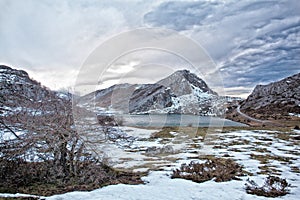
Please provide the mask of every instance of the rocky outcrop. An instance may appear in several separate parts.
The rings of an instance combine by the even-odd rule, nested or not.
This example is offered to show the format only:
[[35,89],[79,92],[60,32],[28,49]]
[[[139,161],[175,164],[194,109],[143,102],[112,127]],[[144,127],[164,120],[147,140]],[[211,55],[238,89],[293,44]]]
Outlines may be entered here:
[[172,98],[174,96],[171,92],[171,90],[159,84],[144,84],[146,85],[141,85],[139,88],[134,91],[130,99],[129,106],[129,112],[132,113],[141,113],[147,112],[153,110],[162,110],[162,109],[171,107],[173,105]]
[[241,110],[246,113],[252,114],[256,113],[262,115],[268,116],[273,115],[287,115],[290,113],[300,113],[300,73],[295,75],[294,75],[284,79],[277,82],[271,83],[267,85],[257,85],[253,91],[245,101],[241,105]]

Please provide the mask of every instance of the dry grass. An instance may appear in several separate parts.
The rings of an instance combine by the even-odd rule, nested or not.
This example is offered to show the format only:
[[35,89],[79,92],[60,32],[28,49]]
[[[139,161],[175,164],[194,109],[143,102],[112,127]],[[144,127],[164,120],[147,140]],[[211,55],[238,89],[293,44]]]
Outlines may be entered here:
[[290,184],[284,179],[278,177],[272,176],[268,176],[270,177],[267,177],[263,186],[259,186],[252,180],[248,180],[248,183],[246,183],[246,192],[249,194],[258,195],[256,196],[274,197],[283,196],[289,193],[289,191],[288,187],[290,187]]
[[175,132],[183,134],[189,137],[190,138],[200,137],[204,138],[208,132],[208,128],[202,127],[163,127],[160,131],[153,133],[151,137],[154,138],[172,138],[175,136],[170,133],[171,132]]
[[243,130],[248,131],[260,130],[273,131],[283,132],[287,132],[291,131],[292,128],[290,127],[275,127],[277,126],[269,127],[254,127],[250,126],[248,127],[223,127],[222,132],[223,133],[227,133],[237,131]]
[[200,163],[192,162],[189,164],[183,164],[180,168],[173,171],[172,178],[181,178],[194,181],[195,182],[199,183],[207,181],[213,179],[217,182],[221,182],[233,180],[238,180],[240,179],[236,176],[240,176],[244,175],[243,168],[238,164],[231,159],[217,158],[209,158],[211,159],[207,159],[205,163]]
[[164,127],[163,129],[159,131],[152,134],[151,137],[152,138],[172,138],[175,136],[170,133],[171,132],[175,132],[179,130],[179,127]]
[[88,191],[108,185],[121,183],[128,184],[140,184],[144,182],[140,178],[146,174],[138,173],[124,172],[115,170],[105,165],[94,162],[82,162],[80,165],[77,176],[59,177],[54,174],[51,174],[51,170],[47,162],[29,162],[11,161],[7,162],[2,161],[0,169],[0,193],[21,193],[45,196],[64,193],[74,191]]

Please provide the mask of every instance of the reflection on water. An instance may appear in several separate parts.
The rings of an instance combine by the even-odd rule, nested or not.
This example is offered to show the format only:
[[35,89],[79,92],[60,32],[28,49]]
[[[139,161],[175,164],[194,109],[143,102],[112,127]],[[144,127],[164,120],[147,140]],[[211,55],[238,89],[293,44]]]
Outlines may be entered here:
[[212,126],[210,127],[237,126],[247,126],[244,124],[240,123],[229,120],[216,117],[202,116],[191,115],[171,114],[151,114],[147,115],[121,115],[117,117],[121,117],[123,121],[123,125],[128,126],[158,127],[173,126],[191,126],[196,127],[198,126],[203,127],[207,127]]

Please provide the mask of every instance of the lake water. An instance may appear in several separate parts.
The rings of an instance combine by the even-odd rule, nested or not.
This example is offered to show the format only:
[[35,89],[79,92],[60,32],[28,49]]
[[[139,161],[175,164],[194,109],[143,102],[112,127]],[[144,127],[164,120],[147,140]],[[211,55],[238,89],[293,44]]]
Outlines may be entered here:
[[188,115],[174,114],[150,114],[148,115],[121,115],[123,122],[123,125],[128,126],[156,127],[177,126],[182,126],[205,127],[227,127],[236,126],[240,127],[243,126],[247,126],[247,125],[222,118],[205,116]]

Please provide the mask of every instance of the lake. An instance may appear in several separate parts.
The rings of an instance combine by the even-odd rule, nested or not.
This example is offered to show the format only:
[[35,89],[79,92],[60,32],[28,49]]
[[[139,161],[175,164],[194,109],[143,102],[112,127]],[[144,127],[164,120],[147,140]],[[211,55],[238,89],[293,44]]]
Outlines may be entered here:
[[123,122],[123,125],[128,126],[154,127],[178,126],[183,126],[204,127],[230,127],[234,126],[236,127],[247,126],[247,125],[222,118],[206,116],[189,115],[181,114],[156,114],[136,115],[132,115],[126,114],[124,115],[119,115],[115,117],[119,118],[118,117],[122,118]]

